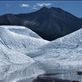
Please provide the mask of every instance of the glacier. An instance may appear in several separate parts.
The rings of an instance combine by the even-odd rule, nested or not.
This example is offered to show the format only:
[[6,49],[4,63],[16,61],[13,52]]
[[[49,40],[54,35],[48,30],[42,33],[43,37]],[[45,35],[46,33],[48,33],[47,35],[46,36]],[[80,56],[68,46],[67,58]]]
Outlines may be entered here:
[[[20,31],[21,34],[18,33],[20,32],[16,33],[11,31],[10,28],[14,29],[13,28],[16,30],[18,29],[19,30],[19,27],[17,26],[18,27],[14,26],[15,27],[11,26],[7,26],[7,28],[4,26],[0,26],[0,42],[6,46],[7,47],[14,50],[15,49],[20,52],[26,53],[31,50],[36,49],[41,46],[45,44],[46,43],[48,43],[48,41],[44,40],[41,38],[37,38],[38,35],[33,32],[31,34],[31,30],[28,29],[23,27],[23,29],[22,27],[23,31],[24,32]],[[29,33],[25,35],[24,33]],[[15,29],[16,27],[17,29]],[[34,34],[34,38],[33,36]],[[21,27],[20,28],[21,30]],[[27,31],[29,32],[26,32]]]
[[[39,47],[49,42],[49,41],[44,40],[35,33],[29,29],[25,28],[27,27],[19,26],[0,26],[0,81],[7,82],[16,82],[21,79],[24,78],[22,79],[26,78],[30,78],[34,77],[33,78],[40,74],[44,73],[44,69],[43,71],[32,58],[28,56],[26,56],[26,53],[30,51],[31,50],[37,49]],[[21,30],[19,34],[18,30]]]
[[[56,40],[52,41],[49,43],[42,46],[33,52],[27,54],[31,57],[35,59],[34,60],[40,63],[40,64],[46,72],[47,73],[60,73],[60,76],[59,77],[63,79],[76,80],[80,81],[81,82],[82,82],[82,77],[78,75],[77,76],[77,72],[81,72],[82,70],[82,29],[79,29],[79,30],[65,36]],[[35,54],[35,58],[34,56]]]
[[55,77],[59,77],[62,79],[74,80],[78,80],[78,81],[82,82],[82,77],[79,75],[77,75],[77,72],[81,72],[82,70],[82,29],[80,29],[74,32],[63,37],[57,39],[53,41],[48,41],[41,38],[41,37],[31,30],[23,26],[16,26],[2,25],[4,26],[0,26],[0,82],[22,82],[26,80],[26,82],[32,82],[32,80],[36,78],[38,75],[47,73],[52,74],[54,73],[55,74],[57,73],[59,75],[55,75]]

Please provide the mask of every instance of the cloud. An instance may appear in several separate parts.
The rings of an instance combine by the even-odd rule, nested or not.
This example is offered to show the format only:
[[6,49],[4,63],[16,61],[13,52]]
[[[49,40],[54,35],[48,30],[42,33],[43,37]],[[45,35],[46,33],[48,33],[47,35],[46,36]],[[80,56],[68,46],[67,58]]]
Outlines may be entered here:
[[24,3],[19,6],[23,7],[29,7],[31,5],[27,4]]
[[47,6],[47,7],[51,6],[51,3],[35,3],[37,4],[33,5],[33,9],[37,9],[42,7]]
[[50,6],[52,4],[50,3],[37,3],[37,6],[41,7],[46,6]]

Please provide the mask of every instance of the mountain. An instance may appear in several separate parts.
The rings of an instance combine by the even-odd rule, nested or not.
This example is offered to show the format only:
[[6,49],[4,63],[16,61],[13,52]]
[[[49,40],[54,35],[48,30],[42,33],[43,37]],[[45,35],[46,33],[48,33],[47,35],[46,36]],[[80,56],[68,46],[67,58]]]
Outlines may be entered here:
[[0,19],[0,25],[19,25],[19,27],[21,23],[20,18],[18,18],[13,14],[7,14],[0,16],[1,21]]
[[82,24],[82,18],[80,19],[81,21]]
[[0,25],[18,25],[27,26],[25,27],[29,28],[38,34],[43,38],[47,40],[53,40],[68,34],[77,30],[81,28],[82,27],[82,23],[80,19],[81,18],[76,17],[69,13],[59,8],[52,7],[50,8],[45,7],[41,8],[41,9],[31,13],[23,14],[15,14],[17,15],[11,14],[7,14],[0,16]]

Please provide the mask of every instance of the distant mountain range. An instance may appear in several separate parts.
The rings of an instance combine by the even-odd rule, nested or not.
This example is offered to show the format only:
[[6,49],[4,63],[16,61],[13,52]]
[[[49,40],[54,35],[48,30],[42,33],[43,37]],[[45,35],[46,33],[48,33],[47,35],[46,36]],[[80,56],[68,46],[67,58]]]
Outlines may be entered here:
[[59,8],[52,7],[50,8],[44,7],[39,10],[31,13],[23,14],[7,14],[0,16],[0,25],[16,25],[27,26],[25,27],[29,28],[38,34],[43,38],[47,40],[53,40],[68,34],[77,30],[81,28],[82,26],[82,19],[74,16],[74,15],[71,14]]

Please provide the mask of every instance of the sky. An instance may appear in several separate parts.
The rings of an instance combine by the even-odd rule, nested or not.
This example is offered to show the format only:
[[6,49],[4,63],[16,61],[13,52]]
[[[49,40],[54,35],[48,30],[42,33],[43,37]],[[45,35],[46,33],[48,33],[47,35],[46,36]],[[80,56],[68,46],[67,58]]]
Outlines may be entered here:
[[44,6],[49,7],[55,7],[62,8],[62,9],[67,11],[76,16],[82,18],[82,1],[0,1],[0,15],[11,13],[15,14],[22,13],[28,13],[33,12],[39,9]]

